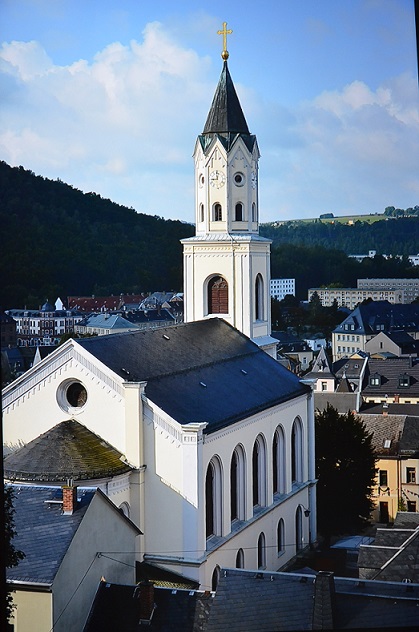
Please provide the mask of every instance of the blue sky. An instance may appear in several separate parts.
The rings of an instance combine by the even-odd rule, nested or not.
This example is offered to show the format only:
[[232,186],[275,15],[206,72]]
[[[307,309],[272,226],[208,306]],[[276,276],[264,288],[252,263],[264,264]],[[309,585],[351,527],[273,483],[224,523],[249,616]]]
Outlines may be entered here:
[[52,179],[58,178],[84,191],[92,191],[144,213],[193,221],[194,186],[192,152],[197,135],[202,131],[221,70],[222,38],[216,34],[225,20],[233,32],[228,38],[229,66],[251,133],[256,133],[262,156],[260,163],[260,213],[262,221],[312,217],[328,211],[338,215],[382,212],[387,205],[405,208],[419,204],[419,100],[413,0],[238,0],[202,2],[187,0],[4,0],[0,1],[0,159]]

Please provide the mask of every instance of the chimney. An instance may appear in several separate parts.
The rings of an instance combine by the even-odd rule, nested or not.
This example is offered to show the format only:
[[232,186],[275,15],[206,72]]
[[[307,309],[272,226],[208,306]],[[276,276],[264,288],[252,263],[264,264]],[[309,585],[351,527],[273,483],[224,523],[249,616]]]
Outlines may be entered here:
[[334,576],[332,572],[324,571],[319,571],[315,579],[314,586],[314,602],[313,609],[312,630],[330,630],[334,629],[334,609],[335,593]]
[[68,484],[62,487],[63,501],[63,515],[72,515],[76,511],[77,507],[77,486],[72,485],[70,482]]
[[154,601],[154,587],[153,583],[148,580],[142,580],[139,585],[139,591],[137,594],[139,601],[140,616],[139,621],[140,625],[150,625],[153,614],[156,607]]

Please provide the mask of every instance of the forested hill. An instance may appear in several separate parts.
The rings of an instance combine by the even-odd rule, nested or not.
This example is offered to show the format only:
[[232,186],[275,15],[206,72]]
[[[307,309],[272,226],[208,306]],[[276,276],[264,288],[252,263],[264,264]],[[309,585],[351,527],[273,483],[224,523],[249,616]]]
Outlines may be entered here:
[[94,193],[84,193],[60,181],[52,181],[36,175],[22,167],[14,168],[0,161],[0,258],[2,274],[0,293],[0,306],[4,309],[12,307],[37,307],[47,299],[53,301],[59,296],[100,294],[162,290],[180,291],[182,287],[182,248],[179,240],[195,233],[192,225],[140,213],[102,198]]
[[[192,236],[195,231],[193,225],[144,214],[117,204],[94,193],[84,193],[60,181],[52,181],[36,175],[22,167],[14,168],[0,161],[0,262],[1,266],[0,307],[4,309],[21,307],[36,308],[47,300],[54,301],[59,295],[63,300],[69,295],[97,295],[182,289],[182,250],[180,239]],[[271,267],[273,278],[296,278],[297,298],[307,298],[307,288],[333,283],[355,288],[357,278],[419,276],[419,268],[409,266],[407,260],[367,259],[361,265],[344,254],[361,254],[373,249],[380,254],[416,254],[419,250],[419,217],[377,221],[373,223],[357,222],[352,226],[322,222],[290,222],[280,226],[262,225],[260,233],[273,240]]]
[[290,221],[279,225],[273,224],[262,224],[260,231],[261,235],[272,239],[274,247],[283,244],[303,245],[308,247],[317,246],[322,246],[339,250],[347,254],[367,254],[371,250],[375,250],[378,254],[395,255],[408,255],[417,254],[419,250],[419,217],[405,217],[396,219],[392,218],[380,220],[375,222],[361,221],[356,221],[351,225],[338,222],[320,221],[306,223]]

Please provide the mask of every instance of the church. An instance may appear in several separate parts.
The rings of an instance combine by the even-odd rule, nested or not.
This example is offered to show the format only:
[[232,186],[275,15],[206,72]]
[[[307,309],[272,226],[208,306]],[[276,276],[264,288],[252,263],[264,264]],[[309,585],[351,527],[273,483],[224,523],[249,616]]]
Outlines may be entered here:
[[3,393],[4,444],[8,453],[4,466],[7,479],[27,484],[98,486],[141,530],[135,559],[153,564],[197,582],[202,590],[216,589],[220,567],[279,570],[316,539],[316,521],[314,445],[314,408],[311,388],[277,362],[270,318],[270,241],[259,236],[258,165],[260,155],[256,137],[250,133],[229,72],[224,23],[223,68],[204,128],[194,147],[196,236],[183,240],[185,322],[176,326],[68,341],[8,386]]

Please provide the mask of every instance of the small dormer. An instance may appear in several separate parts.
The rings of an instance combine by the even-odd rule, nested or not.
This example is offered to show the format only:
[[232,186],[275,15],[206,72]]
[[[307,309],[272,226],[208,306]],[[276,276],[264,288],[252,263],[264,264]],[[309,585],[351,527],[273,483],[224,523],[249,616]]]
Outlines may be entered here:
[[382,383],[382,377],[379,373],[375,372],[369,376],[369,386],[374,387],[380,387]]
[[411,379],[410,375],[405,372],[399,376],[398,383],[399,387],[402,388],[409,388],[411,383]]

